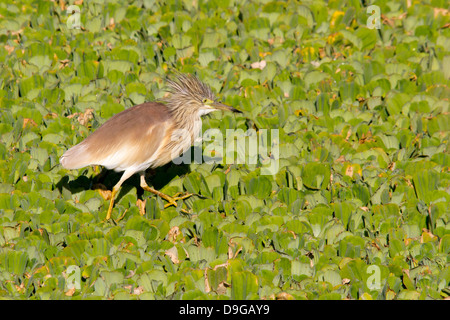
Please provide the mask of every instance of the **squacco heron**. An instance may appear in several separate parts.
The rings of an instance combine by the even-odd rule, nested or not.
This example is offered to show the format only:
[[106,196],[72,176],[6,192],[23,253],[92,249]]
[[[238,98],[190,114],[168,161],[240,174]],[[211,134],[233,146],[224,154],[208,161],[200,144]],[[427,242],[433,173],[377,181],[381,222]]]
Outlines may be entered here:
[[[177,205],[177,200],[184,199],[190,195],[171,197],[148,186],[145,180],[145,169],[150,168],[155,168],[166,164],[190,148],[201,129],[201,116],[217,110],[226,110],[234,112],[241,112],[234,108],[218,102],[210,87],[200,81],[197,77],[190,75],[178,74],[175,80],[167,80],[169,88],[169,96],[160,102],[149,102],[134,106],[115,115],[107,121],[83,141],[66,151],[60,158],[60,162],[65,169],[77,169],[91,165],[100,165],[114,171],[123,171],[123,174],[117,184],[113,187],[106,219],[110,219],[114,204],[115,197],[124,181],[137,172],[140,176],[140,185],[143,189],[159,196],[169,202],[165,206]],[[182,136],[174,134],[181,131]]]

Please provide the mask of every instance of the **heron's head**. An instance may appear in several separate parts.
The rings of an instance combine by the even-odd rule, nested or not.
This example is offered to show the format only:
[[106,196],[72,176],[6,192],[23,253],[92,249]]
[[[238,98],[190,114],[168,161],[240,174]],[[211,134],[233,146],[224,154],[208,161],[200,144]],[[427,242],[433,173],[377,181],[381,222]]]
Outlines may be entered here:
[[235,112],[241,112],[234,108],[221,103],[217,99],[209,86],[202,82],[196,77],[192,75],[178,74],[175,80],[169,79],[167,81],[171,95],[165,99],[167,105],[171,112],[177,116],[201,116],[217,110],[223,110]]

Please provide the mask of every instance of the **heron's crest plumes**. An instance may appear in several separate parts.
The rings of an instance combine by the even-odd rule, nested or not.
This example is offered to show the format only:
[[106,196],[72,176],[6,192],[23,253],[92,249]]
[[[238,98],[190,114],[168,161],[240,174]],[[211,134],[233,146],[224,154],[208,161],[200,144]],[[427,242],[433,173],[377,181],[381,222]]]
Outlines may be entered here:
[[208,99],[214,101],[216,100],[216,98],[210,87],[201,81],[194,75],[178,74],[174,80],[168,78],[167,83],[169,88],[168,91],[172,94],[163,100],[176,107],[187,105],[194,106],[198,105],[199,106],[203,105],[204,99]]

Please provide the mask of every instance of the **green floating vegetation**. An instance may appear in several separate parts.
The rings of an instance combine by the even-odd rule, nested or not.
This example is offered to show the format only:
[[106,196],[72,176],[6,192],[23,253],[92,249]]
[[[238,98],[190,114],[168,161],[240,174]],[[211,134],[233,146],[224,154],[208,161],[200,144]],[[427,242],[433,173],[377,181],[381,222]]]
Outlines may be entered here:
[[[376,2],[382,16],[379,29],[372,28],[375,17],[360,2],[341,0],[308,2],[300,5],[297,1],[83,1],[78,14],[68,14],[63,2],[23,0],[0,5],[0,297],[18,299],[448,299],[450,294],[450,33],[447,1]],[[251,133],[269,133],[256,143],[267,148],[256,160],[228,163],[231,156],[219,148],[212,153],[207,139],[190,151],[194,161],[200,150],[201,161],[158,168],[146,179],[157,189],[170,195],[187,192],[195,195],[167,209],[163,200],[140,188],[138,176],[126,180],[117,198],[111,221],[105,221],[108,193],[121,176],[93,167],[65,171],[58,161],[63,152],[88,136],[113,115],[137,104],[165,97],[165,78],[175,71],[197,74],[225,103],[241,110],[243,114],[213,113],[202,119],[203,131],[214,129],[224,137],[229,129],[243,130],[248,144],[237,152],[252,150]],[[277,165],[267,174],[271,161]]]

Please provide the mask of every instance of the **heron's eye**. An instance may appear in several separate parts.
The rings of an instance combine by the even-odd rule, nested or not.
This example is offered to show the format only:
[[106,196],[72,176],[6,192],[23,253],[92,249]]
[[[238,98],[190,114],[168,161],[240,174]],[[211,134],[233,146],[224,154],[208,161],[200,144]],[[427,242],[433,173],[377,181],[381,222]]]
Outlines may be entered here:
[[206,97],[204,100],[203,98],[203,102],[205,105],[208,101],[208,99]]

